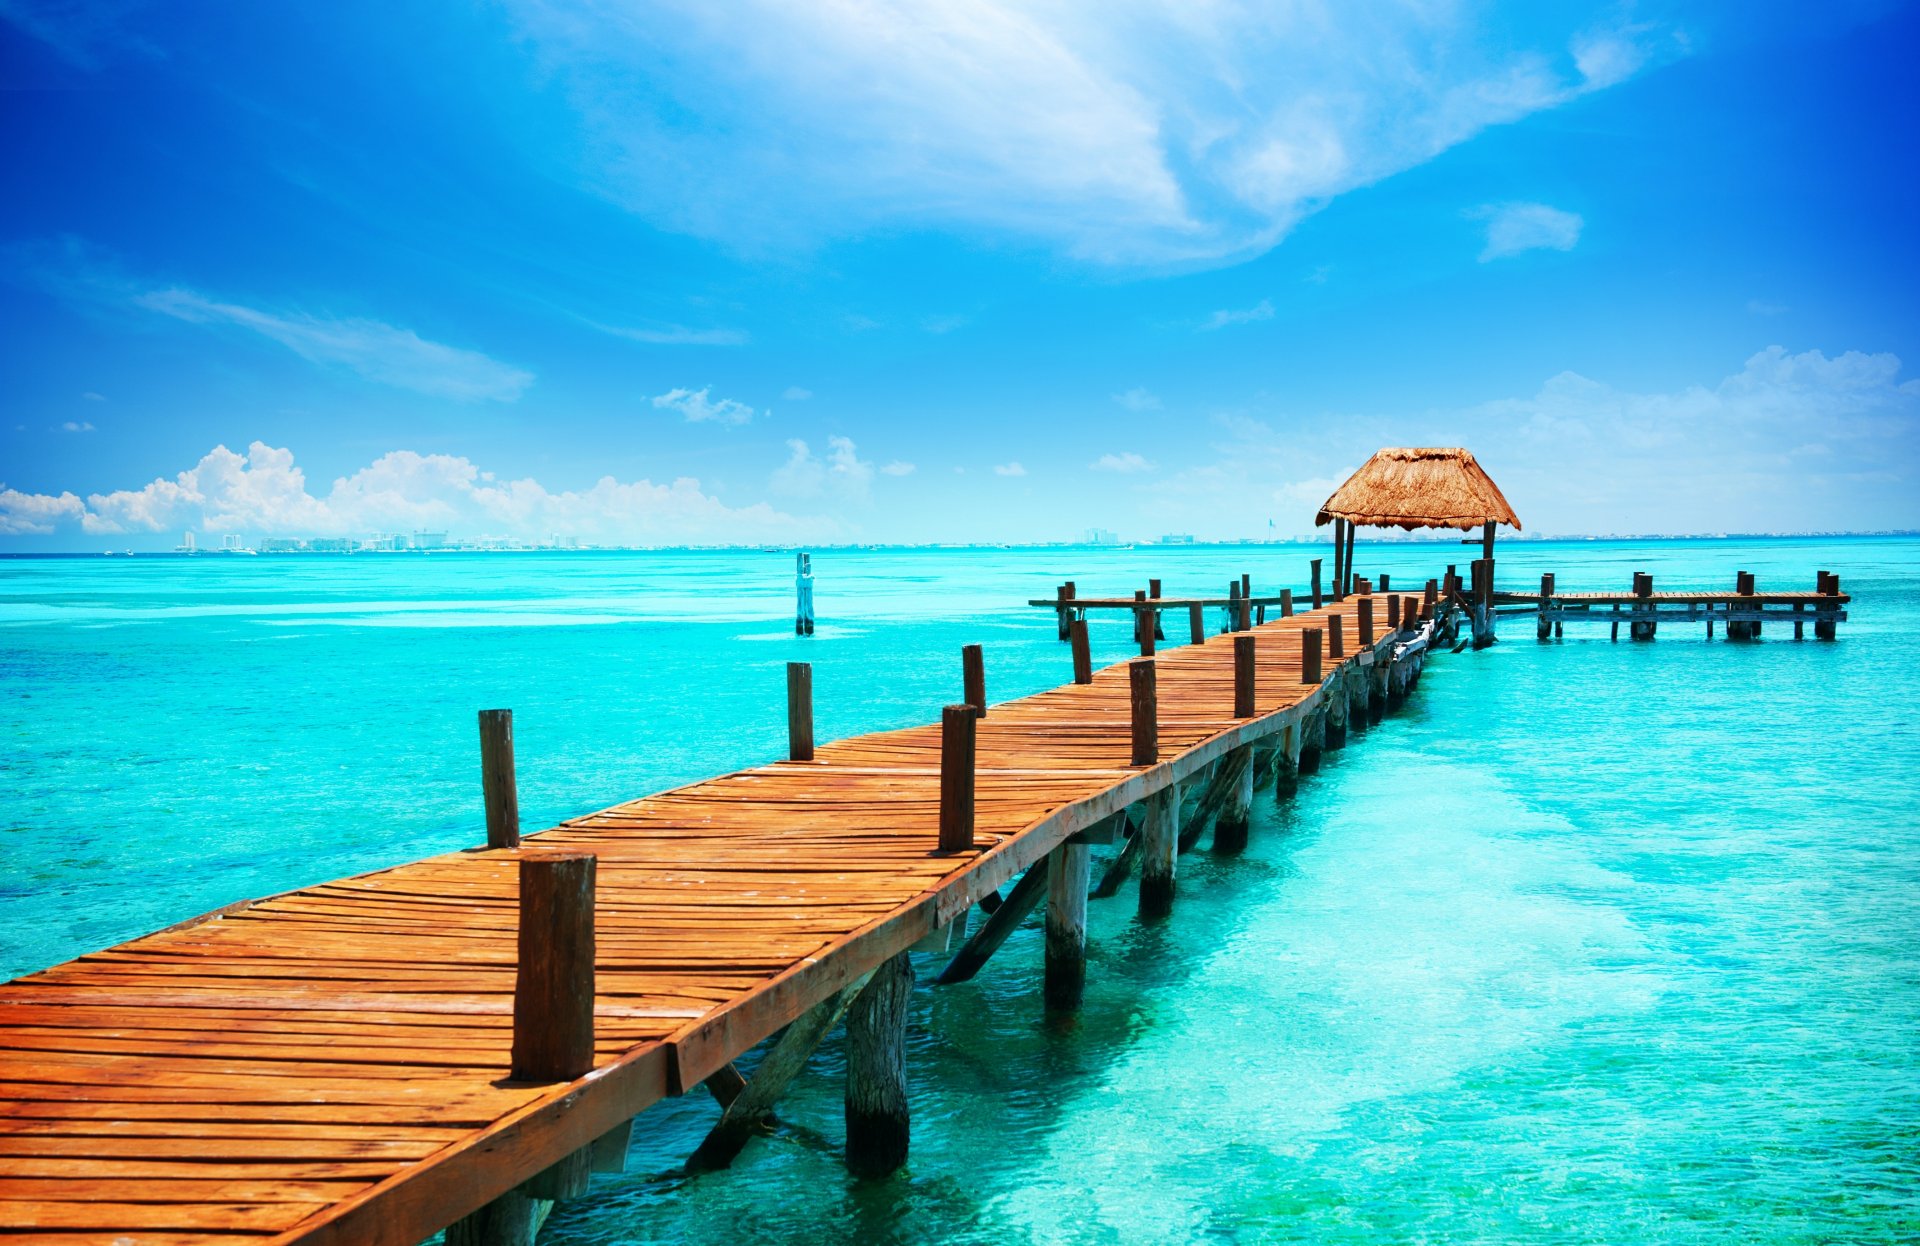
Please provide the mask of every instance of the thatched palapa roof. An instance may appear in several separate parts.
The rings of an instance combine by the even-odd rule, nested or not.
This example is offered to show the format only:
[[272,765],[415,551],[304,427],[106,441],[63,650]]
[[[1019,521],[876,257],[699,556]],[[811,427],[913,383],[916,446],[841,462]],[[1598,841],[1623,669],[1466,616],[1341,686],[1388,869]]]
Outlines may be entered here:
[[1396,526],[1409,530],[1428,527],[1472,529],[1492,521],[1519,530],[1522,525],[1500,490],[1465,448],[1388,448],[1378,451],[1324,503],[1315,520],[1317,526],[1338,518],[1360,526]]

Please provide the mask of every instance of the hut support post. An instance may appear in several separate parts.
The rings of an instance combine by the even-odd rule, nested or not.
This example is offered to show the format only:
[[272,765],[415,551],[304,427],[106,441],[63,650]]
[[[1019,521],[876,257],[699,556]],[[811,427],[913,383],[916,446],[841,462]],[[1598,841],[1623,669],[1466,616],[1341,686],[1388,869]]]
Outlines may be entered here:
[[1350,519],[1346,524],[1344,564],[1345,580],[1341,586],[1342,592],[1339,599],[1352,592],[1352,583],[1354,576],[1354,554],[1356,526]]
[[910,1132],[905,1063],[907,1009],[914,983],[914,971],[909,953],[902,951],[880,966],[854,1001],[847,1018],[846,1159],[849,1170],[859,1177],[882,1177],[898,1169],[907,1159]]
[[1333,600],[1337,602],[1343,599],[1346,580],[1345,551],[1345,521],[1337,516],[1333,521],[1334,564],[1333,573]]

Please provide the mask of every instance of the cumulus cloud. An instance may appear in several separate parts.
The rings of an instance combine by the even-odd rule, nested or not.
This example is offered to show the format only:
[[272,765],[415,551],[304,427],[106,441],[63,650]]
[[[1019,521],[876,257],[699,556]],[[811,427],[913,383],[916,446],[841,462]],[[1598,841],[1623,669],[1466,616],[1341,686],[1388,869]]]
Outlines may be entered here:
[[859,458],[855,444],[850,438],[835,435],[828,438],[828,452],[824,458],[813,455],[806,440],[788,439],[789,458],[773,474],[770,484],[775,493],[798,499],[830,498],[861,503],[869,500],[870,485],[875,469],[871,462]]
[[1215,331],[1225,327],[1267,320],[1272,318],[1275,312],[1270,300],[1264,299],[1252,307],[1244,309],[1221,309],[1214,312],[1198,326],[1201,331]]
[[[1480,133],[1606,88],[1685,50],[1677,34],[1649,25],[1622,27],[1610,0],[1589,0],[1549,12],[1535,6],[1106,4],[1082,0],[1034,6],[1011,0],[949,0],[913,5],[874,0],[798,5],[760,0],[725,7],[677,0],[639,6],[606,0],[559,8],[540,0],[510,0],[509,9],[552,80],[571,102],[582,137],[577,181],[661,226],[755,250],[822,241],[896,223],[981,227],[1049,242],[1093,263],[1200,263],[1261,253],[1329,199],[1418,165]],[[772,201],[759,190],[775,180],[784,192]]]
[[463,401],[514,401],[534,381],[534,374],[499,362],[483,354],[423,339],[411,330],[364,318],[334,318],[298,312],[277,313],[211,298],[188,289],[177,287],[144,291],[133,298],[135,305],[189,323],[240,328],[274,341],[312,362],[343,366],[369,380],[420,393]]
[[393,451],[334,483],[323,493],[312,491],[291,450],[255,441],[244,455],[218,445],[191,468],[135,488],[88,496],[31,494],[0,487],[0,535],[51,535],[64,531],[93,535],[193,531],[294,536],[355,536],[419,528],[537,541],[556,533],[607,544],[733,543],[780,539],[824,539],[845,534],[841,525],[831,519],[797,517],[764,504],[730,508],[688,476],[660,484],[603,477],[585,490],[551,490],[534,479],[502,480],[461,456]]
[[1129,411],[1142,412],[1161,409],[1162,405],[1161,399],[1143,387],[1135,387],[1126,391],[1112,395],[1113,401]]
[[1105,453],[1090,465],[1092,470],[1125,474],[1139,473],[1152,470],[1155,465],[1136,452]]
[[653,408],[679,411],[688,422],[711,422],[730,425],[742,425],[751,421],[755,414],[754,408],[732,399],[713,400],[710,396],[710,387],[703,387],[697,391],[685,388],[676,388],[651,399]]
[[1481,263],[1535,249],[1571,250],[1578,242],[1584,223],[1580,215],[1537,203],[1508,203],[1484,206],[1472,214],[1487,221],[1486,245],[1478,257]]
[[1023,477],[1028,474],[1027,469],[1018,460],[996,466],[992,469],[996,475],[1004,477]]

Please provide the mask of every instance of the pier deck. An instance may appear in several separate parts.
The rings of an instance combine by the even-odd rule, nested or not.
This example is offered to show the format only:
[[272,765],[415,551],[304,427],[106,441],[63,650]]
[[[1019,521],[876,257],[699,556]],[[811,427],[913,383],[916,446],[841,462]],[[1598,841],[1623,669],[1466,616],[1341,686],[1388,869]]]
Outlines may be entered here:
[[[1160,761],[1130,765],[1129,677],[1124,663],[1072,684],[996,706],[978,723],[976,836],[970,851],[937,853],[941,728],[924,726],[822,744],[812,762],[778,762],[661,793],[566,822],[512,849],[459,852],[239,905],[0,986],[0,1239],[56,1243],[388,1243],[409,1246],[615,1130],[658,1099],[692,1088],[803,1012],[943,926],[1077,832],[1255,740],[1297,724],[1360,665],[1356,598],[1252,628],[1257,647],[1257,717],[1234,717],[1234,634],[1158,654]],[[571,850],[598,856],[595,1070],[577,1081],[539,1086],[507,1081],[515,973],[519,858]],[[1302,630],[1342,615],[1348,656],[1326,660],[1321,683],[1302,683]],[[1409,640],[1381,625],[1378,655]]]

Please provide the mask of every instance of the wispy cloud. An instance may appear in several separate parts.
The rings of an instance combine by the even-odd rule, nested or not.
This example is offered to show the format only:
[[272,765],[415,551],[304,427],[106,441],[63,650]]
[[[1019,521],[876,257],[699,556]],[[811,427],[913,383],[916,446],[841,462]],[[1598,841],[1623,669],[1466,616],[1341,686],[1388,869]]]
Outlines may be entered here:
[[1127,410],[1134,412],[1142,412],[1161,409],[1162,403],[1160,398],[1143,387],[1135,387],[1126,391],[1112,395],[1113,401]]
[[1273,319],[1275,312],[1270,300],[1262,299],[1259,303],[1249,308],[1216,310],[1198,326],[1200,331],[1214,331],[1231,326]]
[[62,431],[73,433],[90,432],[95,431],[95,427],[91,422],[77,421],[67,421],[60,426]]
[[102,402],[106,401],[105,397],[97,392],[87,391],[80,396],[85,400],[96,402]]
[[728,425],[742,425],[750,422],[756,413],[753,407],[732,399],[723,398],[715,400],[710,397],[711,386],[698,389],[676,388],[652,398],[651,403],[654,408],[678,411],[689,422],[710,422]]
[[[1460,5],[1114,5],[1078,0],[1035,7],[1006,0],[921,4],[611,5],[564,9],[538,0],[509,0],[524,33],[574,107],[584,138],[580,183],[664,227],[763,251],[904,223],[990,230],[1047,241],[1091,262],[1154,265],[1215,261],[1261,253],[1330,199],[1423,163],[1479,134],[1618,83],[1687,48],[1675,32],[1652,25],[1622,26],[1611,0],[1589,0],[1553,12]],[[664,56],[679,72],[657,73]]]
[[883,474],[892,477],[902,477],[913,474],[916,469],[916,465],[910,462],[895,460],[884,465],[880,470]]
[[751,542],[773,539],[822,539],[846,534],[843,525],[831,519],[797,517],[764,504],[728,507],[689,476],[658,484],[644,479],[625,483],[608,475],[584,489],[551,489],[530,478],[503,480],[461,456],[395,451],[336,481],[324,492],[312,491],[291,450],[255,441],[243,455],[218,445],[190,468],[134,488],[80,498],[75,493],[31,494],[0,487],[0,534],[101,536],[191,530],[259,535],[346,536],[420,528],[536,541],[556,533],[596,542],[641,544]]
[[679,325],[663,325],[640,327],[622,327],[591,322],[594,328],[610,335],[650,345],[686,346],[741,346],[750,342],[750,335],[744,330],[720,328],[697,329]]
[[278,313],[211,298],[189,289],[174,287],[148,291],[134,297],[137,306],[189,323],[241,328],[278,343],[311,362],[343,366],[373,382],[430,395],[464,401],[514,401],[535,379],[532,373],[498,362],[481,353],[426,340],[413,331],[371,319],[329,317],[297,312]]
[[1520,202],[1489,205],[1476,209],[1470,215],[1487,221],[1486,244],[1478,258],[1482,263],[1536,249],[1571,250],[1578,242],[1585,221],[1580,215],[1539,203]]
[[1124,474],[1140,473],[1153,470],[1155,465],[1136,452],[1106,453],[1089,465],[1091,470]]
[[1023,477],[1028,474],[1027,469],[1017,460],[1005,464],[995,465],[992,469],[996,475],[1003,477]]

